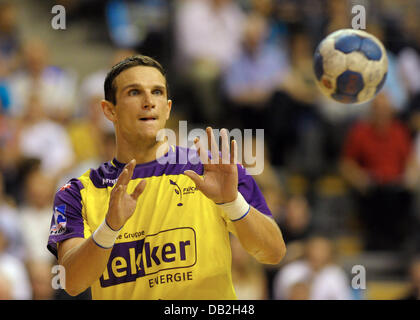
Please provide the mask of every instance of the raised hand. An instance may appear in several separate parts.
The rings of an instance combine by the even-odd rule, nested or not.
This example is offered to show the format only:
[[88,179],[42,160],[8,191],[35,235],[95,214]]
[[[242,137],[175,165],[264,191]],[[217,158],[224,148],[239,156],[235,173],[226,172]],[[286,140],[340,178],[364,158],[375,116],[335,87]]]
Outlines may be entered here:
[[207,126],[206,130],[208,141],[208,145],[211,151],[211,160],[208,155],[208,150],[205,149],[197,137],[194,141],[199,155],[204,167],[203,179],[196,172],[189,170],[183,172],[195,182],[197,188],[210,199],[219,204],[233,201],[236,199],[238,191],[238,175],[236,162],[237,154],[237,148],[236,141],[232,140],[229,149],[229,142],[226,128],[221,130],[221,159],[219,155],[219,149],[216,143],[212,128]]
[[110,227],[114,230],[118,230],[122,228],[126,222],[133,214],[136,208],[138,198],[145,188],[146,184],[146,180],[141,180],[131,194],[127,194],[127,186],[131,179],[137,162],[133,159],[125,166],[118,179],[110,195],[109,208],[106,217],[106,221],[109,227]]

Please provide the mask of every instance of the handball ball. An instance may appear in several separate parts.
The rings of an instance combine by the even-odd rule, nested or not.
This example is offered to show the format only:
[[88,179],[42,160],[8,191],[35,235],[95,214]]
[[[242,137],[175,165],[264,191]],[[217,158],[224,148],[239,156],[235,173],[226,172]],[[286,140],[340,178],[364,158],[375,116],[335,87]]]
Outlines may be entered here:
[[384,84],[387,76],[388,62],[386,52],[382,43],[374,36],[364,31],[351,29],[342,29],[329,34],[318,46],[314,55],[314,69],[318,86],[323,94],[341,103],[361,103],[369,101],[380,91]]

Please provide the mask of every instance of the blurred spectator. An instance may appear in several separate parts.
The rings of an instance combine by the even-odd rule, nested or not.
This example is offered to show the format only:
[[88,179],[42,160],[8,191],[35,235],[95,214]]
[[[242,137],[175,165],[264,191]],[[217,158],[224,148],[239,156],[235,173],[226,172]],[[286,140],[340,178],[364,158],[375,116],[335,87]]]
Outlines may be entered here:
[[[388,61],[388,66],[387,77],[384,86],[382,90],[387,91],[392,104],[399,114],[400,113],[404,112],[407,107],[408,93],[409,93],[406,81],[404,81],[402,72],[399,69],[397,56],[387,48],[385,48]],[[378,38],[383,44],[385,40],[384,30],[382,26],[378,24],[379,25],[370,24],[369,28],[366,31],[372,34]]]
[[302,195],[296,195],[290,197],[287,201],[286,206],[284,210],[282,219],[279,222],[283,235],[283,237],[286,243],[291,243],[295,241],[304,241],[310,235],[311,231],[311,213],[309,205],[307,199]]
[[403,83],[407,88],[412,102],[409,108],[412,110],[417,110],[420,108],[419,104],[420,100],[420,53],[411,47],[405,47],[399,54],[397,58],[397,67],[398,67],[403,79]]
[[13,294],[11,281],[10,280],[7,276],[7,275],[0,273],[0,300],[12,300],[13,298]]
[[[267,203],[267,205],[270,209],[271,213],[272,211],[273,218],[276,222],[280,221],[283,207],[285,202],[283,189],[280,187],[260,187],[261,185],[258,181],[257,183],[261,190]],[[257,179],[256,180],[254,176],[255,181],[259,180],[259,181],[263,180],[263,177]]]
[[25,196],[25,203],[21,206],[19,218],[20,218],[20,225],[24,226],[25,230],[23,237],[27,251],[24,261],[26,264],[31,284],[33,299],[37,300],[52,299],[54,294],[51,284],[51,269],[53,260],[45,245],[45,240],[49,236],[51,217],[51,205],[55,190],[55,180],[43,173],[38,167],[27,174],[25,181],[25,186],[24,190]]
[[322,171],[325,164],[323,160],[323,131],[324,121],[315,103],[320,91],[316,86],[312,65],[313,60],[311,42],[308,36],[301,27],[296,26],[290,38],[290,55],[291,63],[289,71],[281,86],[272,99],[265,126],[268,130],[267,135],[269,139],[269,143],[275,165],[284,166],[288,169],[310,175],[315,175]]
[[287,247],[287,252],[285,257],[282,262],[283,265],[296,260],[302,257],[304,253],[305,242],[311,234],[313,230],[311,222],[312,220],[312,214],[307,199],[302,195],[294,195],[287,199],[281,215],[277,221],[282,232],[283,238]]
[[268,42],[268,26],[264,17],[257,14],[251,14],[246,20],[243,34],[242,45],[239,57],[233,62],[224,75],[226,95],[232,103],[233,107],[232,112],[237,116],[233,117],[239,122],[235,126],[241,126],[245,128],[264,128],[268,114],[267,105],[274,93],[282,83],[288,71],[288,61],[285,51],[281,50],[277,43]]
[[140,52],[143,54],[151,56],[158,60],[161,64],[166,65],[168,57],[170,43],[169,42],[170,1],[166,0],[141,0],[129,1],[113,0],[107,2],[106,9],[106,17],[110,38],[115,45],[120,48],[130,48]]
[[74,158],[73,150],[67,133],[64,127],[46,118],[44,112],[42,102],[36,94],[32,93],[28,98],[24,115],[22,119],[18,143],[22,157],[31,158],[37,158],[41,160],[41,164],[42,170],[50,175],[55,176],[69,168],[73,164]]
[[270,188],[268,189],[262,189],[264,196],[276,222],[279,226],[286,244],[287,250],[286,255],[278,266],[265,266],[266,276],[269,282],[270,297],[273,298],[273,283],[279,267],[301,258],[303,257],[305,241],[308,238],[312,231],[311,218],[311,212],[306,198],[302,195],[293,195],[288,197],[283,195],[283,193]]
[[262,300],[267,299],[268,295],[267,288],[267,280],[265,277],[263,266],[257,263],[255,259],[246,252],[242,247],[239,241],[236,237],[231,237],[232,259],[232,278],[238,300]]
[[220,85],[221,74],[233,63],[239,54],[241,35],[244,19],[244,14],[238,4],[232,0],[185,0],[180,2],[175,15],[175,39],[179,71],[180,75],[188,88],[187,93],[188,97],[194,95],[196,105],[189,112],[195,114],[200,114],[200,122],[219,124],[222,116]]
[[6,69],[5,65],[6,63],[2,57],[0,55],[0,114],[4,114],[8,112],[10,105],[11,96],[9,87],[6,81],[5,82]]
[[340,29],[348,28],[351,24],[351,10],[349,1],[343,1],[327,0],[327,7],[328,23],[327,27],[326,34],[329,34]]
[[373,101],[368,119],[359,121],[354,124],[349,132],[344,145],[341,166],[341,171],[344,177],[355,191],[359,207],[360,218],[365,230],[365,241],[366,249],[371,250],[387,249],[391,250],[400,248],[407,236],[406,232],[411,220],[411,193],[407,191],[412,188],[418,179],[418,171],[413,152],[412,143],[407,129],[400,121],[395,118],[394,112],[387,94],[382,91]]
[[15,5],[10,2],[0,3],[0,113],[5,113],[9,110],[11,102],[11,94],[9,86],[7,82],[7,78],[12,71],[14,71],[18,64],[18,51],[20,48],[20,43],[17,28],[17,11]]
[[53,200],[56,184],[54,179],[44,173],[36,168],[27,174],[25,181],[25,186],[24,190],[25,196],[25,202],[21,206],[19,215],[20,223],[25,229],[23,236],[27,250],[26,261],[30,264],[39,261],[50,261],[53,260],[45,245],[45,240],[49,235],[51,219],[51,204]]
[[100,103],[103,98],[103,94],[96,96],[91,96],[85,106],[87,114],[85,117],[73,120],[67,127],[68,132],[73,148],[75,155],[75,163],[77,166],[84,165],[83,163],[96,165],[96,164],[103,160],[104,149],[105,145],[104,142],[106,131],[104,127],[104,119],[108,121],[103,114]]
[[3,169],[11,165],[15,165],[18,154],[17,136],[18,126],[18,120],[11,117],[5,114],[0,111],[0,155],[1,153],[0,162],[0,167]]
[[276,277],[274,283],[274,298],[278,300],[286,300],[300,298],[308,298],[312,300],[348,300],[352,299],[349,280],[341,267],[334,262],[334,250],[332,241],[323,237],[313,237],[307,241],[305,248],[305,257],[297,261],[289,263],[281,268]]
[[64,6],[66,10],[66,20],[71,24],[76,24],[83,20],[88,20],[94,23],[102,22],[104,13],[103,8],[105,6],[105,2],[102,0],[50,0],[51,6],[58,4]]
[[267,41],[271,43],[279,45],[283,48],[288,44],[286,44],[287,38],[287,27],[282,20],[278,18],[278,11],[283,11],[277,9],[282,7],[280,2],[275,0],[250,0],[251,8],[251,12],[255,14],[260,15],[263,17],[267,24]]
[[[17,258],[9,253],[8,252],[8,247],[10,243],[10,240],[7,235],[8,233],[7,226],[0,223],[0,276],[7,278],[5,288],[1,289],[6,296],[6,297],[10,295],[10,298],[14,300],[24,300],[31,299],[31,289],[29,280],[27,272],[23,263]],[[10,288],[7,284],[8,281],[10,284]],[[10,289],[9,291],[8,286]]]
[[25,249],[21,231],[18,213],[15,207],[14,201],[7,196],[4,192],[4,185],[3,176],[0,171],[0,224],[6,227],[4,229],[7,235],[9,244],[7,248],[7,252],[12,255],[19,259],[23,259],[25,254]]
[[420,300],[420,257],[415,257],[410,263],[408,273],[409,277],[410,287],[409,291],[405,296],[401,297],[401,300]]
[[[254,178],[261,189],[274,191],[278,196],[282,196],[282,189],[276,169],[271,162],[271,155],[263,133],[262,135],[260,130],[257,134],[253,129],[245,132],[241,145],[238,141],[238,148],[241,148],[238,156],[238,160],[248,171]],[[234,129],[230,133],[234,137]]]
[[52,286],[52,266],[53,266],[52,262],[44,261],[37,261],[37,262],[29,264],[27,268],[30,276],[30,281],[32,289],[32,300],[51,300],[54,298],[55,292]]
[[288,296],[288,300],[310,300],[310,287],[309,283],[308,283],[304,281],[300,282],[297,282],[292,285],[291,286],[289,290]]
[[17,14],[18,14],[16,6],[11,2],[4,2],[0,3],[0,58],[4,58],[8,69],[12,70],[16,67],[17,63],[17,54],[20,47],[20,40],[18,32],[18,23]]
[[[126,49],[118,49],[113,52],[109,65],[105,66],[101,69],[89,74],[82,80],[80,85],[78,89],[78,105],[77,114],[82,117],[89,116],[90,112],[89,106],[91,105],[91,99],[94,97],[100,97],[104,98],[104,82],[107,74],[110,68],[119,62],[130,56],[137,54],[134,50]],[[103,115],[103,125],[106,129],[109,125],[110,131],[113,132],[112,123],[106,120]]]
[[276,11],[276,18],[283,22],[289,27],[298,23],[301,22],[301,18],[300,9],[302,2],[300,1],[299,3],[295,1],[291,0],[277,0],[276,3],[277,4],[275,9]]
[[408,89],[410,96],[417,105],[412,105],[411,108],[419,109],[420,95],[420,37],[418,31],[420,27],[418,18],[419,10],[417,3],[417,8],[413,1],[412,3],[406,5],[405,10],[401,13],[405,15],[401,22],[400,27],[402,36],[405,41],[401,41],[403,46],[398,53],[398,62],[399,70],[402,74],[403,80]]
[[111,125],[113,124],[104,117],[100,103],[103,98],[102,96],[91,96],[89,101],[85,107],[88,114],[83,118],[76,119],[69,124],[67,128],[76,158],[72,167],[65,175],[60,177],[59,184],[61,185],[65,183],[74,176],[79,176],[86,172],[89,168],[96,167],[102,162],[110,160],[114,158],[115,140],[114,132],[110,131],[104,125],[104,121],[108,121]]
[[21,116],[24,112],[26,103],[29,99],[32,92],[36,91],[47,116],[55,120],[62,121],[67,121],[69,117],[73,116],[74,110],[76,83],[76,75],[56,66],[50,65],[49,58],[48,49],[46,45],[43,41],[34,39],[27,42],[23,45],[22,52],[23,64],[21,69],[12,74],[9,78],[9,84],[11,92],[11,104],[10,111],[13,116]]
[[311,41],[308,35],[306,34],[301,26],[297,26],[291,31],[293,32],[290,37],[290,54],[289,52],[291,68],[288,69],[288,73],[282,83],[283,84],[282,89],[295,100],[298,102],[305,103],[311,105],[319,94],[319,91],[316,85],[312,64],[313,64],[313,51]]

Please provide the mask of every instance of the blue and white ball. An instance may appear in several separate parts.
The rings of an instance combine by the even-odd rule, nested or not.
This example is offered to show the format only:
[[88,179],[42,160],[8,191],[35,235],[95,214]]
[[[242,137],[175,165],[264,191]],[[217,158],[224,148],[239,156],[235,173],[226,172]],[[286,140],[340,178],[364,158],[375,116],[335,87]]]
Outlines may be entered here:
[[323,94],[341,103],[361,103],[369,101],[380,91],[384,84],[386,79],[388,67],[388,62],[385,48],[381,42],[374,36],[364,31],[351,29],[343,29],[334,32],[327,36],[318,46],[314,55],[314,69],[318,85]]

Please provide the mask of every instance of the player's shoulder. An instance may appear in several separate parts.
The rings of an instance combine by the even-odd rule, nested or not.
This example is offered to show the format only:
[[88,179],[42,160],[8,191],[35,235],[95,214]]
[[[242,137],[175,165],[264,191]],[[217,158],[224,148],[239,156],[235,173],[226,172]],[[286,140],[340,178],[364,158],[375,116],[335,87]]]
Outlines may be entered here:
[[71,204],[75,207],[79,208],[82,198],[82,190],[85,189],[85,185],[82,183],[83,177],[78,178],[73,178],[61,186],[57,191],[55,195],[54,202],[54,206],[60,209],[60,206],[67,204]]
[[118,175],[118,171],[116,167],[112,165],[110,161],[101,164],[95,168],[91,168],[85,171],[81,176],[72,178],[70,179],[57,190],[56,195],[62,195],[67,193],[80,194],[82,190],[87,188],[92,185],[97,188],[103,188],[112,183],[110,182],[116,182],[116,178]]
[[125,165],[120,163],[113,159],[113,160],[105,162],[101,164],[96,168],[92,168],[85,173],[85,174],[78,178],[85,186],[92,184],[96,188],[104,188],[111,187],[115,184],[117,180],[119,175],[123,169]]

